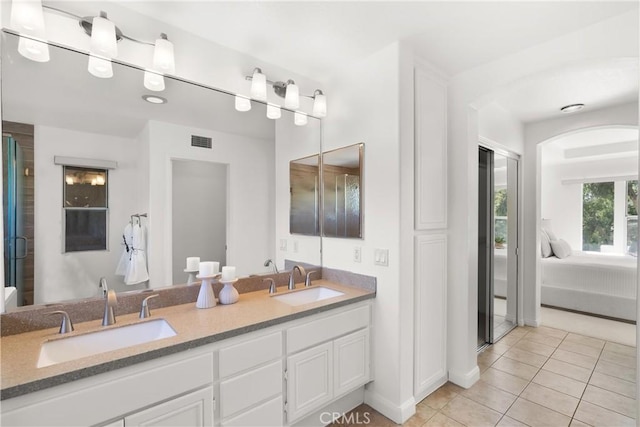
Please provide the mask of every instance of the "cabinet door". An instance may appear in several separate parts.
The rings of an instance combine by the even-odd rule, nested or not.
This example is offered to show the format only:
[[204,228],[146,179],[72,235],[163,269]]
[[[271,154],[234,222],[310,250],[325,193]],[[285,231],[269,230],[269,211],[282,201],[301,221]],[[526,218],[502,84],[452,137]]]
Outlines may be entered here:
[[211,386],[152,407],[146,410],[125,417],[125,427],[138,426],[165,426],[200,427],[213,425],[213,390]]
[[334,341],[334,375],[335,397],[348,392],[368,382],[369,378],[369,329],[365,329],[340,338]]
[[332,400],[333,396],[333,343],[329,342],[288,357],[287,362],[288,379],[287,384],[287,419],[291,422],[311,412]]

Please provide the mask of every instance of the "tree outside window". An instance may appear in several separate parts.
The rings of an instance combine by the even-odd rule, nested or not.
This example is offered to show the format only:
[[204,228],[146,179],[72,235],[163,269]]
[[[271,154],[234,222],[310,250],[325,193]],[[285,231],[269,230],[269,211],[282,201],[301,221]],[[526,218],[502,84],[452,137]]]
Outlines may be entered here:
[[583,250],[600,252],[601,245],[612,245],[614,236],[613,232],[614,220],[614,182],[600,182],[598,183],[587,183],[583,184]]

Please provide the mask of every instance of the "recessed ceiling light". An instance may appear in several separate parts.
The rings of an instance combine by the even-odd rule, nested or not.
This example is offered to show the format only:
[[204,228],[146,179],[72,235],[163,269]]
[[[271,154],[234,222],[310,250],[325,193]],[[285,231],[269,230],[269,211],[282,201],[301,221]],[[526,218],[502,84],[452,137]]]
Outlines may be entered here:
[[584,108],[584,104],[579,103],[577,104],[573,104],[565,106],[560,109],[562,113],[570,113],[578,111]]
[[143,95],[142,98],[143,99],[148,102],[154,104],[164,104],[168,102],[167,99],[154,95]]

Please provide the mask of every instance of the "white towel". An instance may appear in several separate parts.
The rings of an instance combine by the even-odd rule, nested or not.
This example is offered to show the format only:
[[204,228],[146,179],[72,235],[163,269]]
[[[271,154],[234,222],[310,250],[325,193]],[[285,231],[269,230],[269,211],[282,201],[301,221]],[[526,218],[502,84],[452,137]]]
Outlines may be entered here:
[[127,223],[123,232],[123,250],[118,264],[116,270],[115,274],[121,276],[125,276],[129,266],[133,236],[133,228],[131,223]]
[[124,283],[128,285],[132,285],[144,282],[150,279],[147,268],[145,231],[144,227],[139,224],[134,224],[133,229],[132,250],[130,260],[124,280]]

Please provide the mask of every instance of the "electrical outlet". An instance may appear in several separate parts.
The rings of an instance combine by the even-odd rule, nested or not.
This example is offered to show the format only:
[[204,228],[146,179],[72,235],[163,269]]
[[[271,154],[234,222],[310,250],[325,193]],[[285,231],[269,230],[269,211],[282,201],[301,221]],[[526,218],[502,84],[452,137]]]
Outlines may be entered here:
[[287,240],[285,239],[281,239],[280,242],[280,250],[283,251],[287,251]]
[[293,251],[294,253],[298,253],[299,251],[299,242],[296,240],[294,240],[293,243]]
[[389,250],[387,249],[375,249],[374,254],[374,264],[380,266],[388,266],[389,264]]
[[360,246],[356,246],[355,248],[354,246],[353,257],[353,261],[357,263],[361,263],[361,248]]

